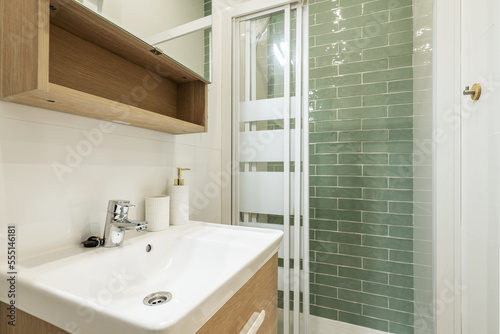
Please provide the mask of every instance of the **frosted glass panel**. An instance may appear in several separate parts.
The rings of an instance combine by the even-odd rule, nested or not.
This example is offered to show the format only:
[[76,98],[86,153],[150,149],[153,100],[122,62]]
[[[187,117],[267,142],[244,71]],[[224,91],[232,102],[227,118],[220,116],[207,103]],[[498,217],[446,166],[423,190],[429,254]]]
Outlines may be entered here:
[[[284,100],[286,99],[282,98],[273,98],[261,100],[247,101],[240,103],[240,121],[243,122],[262,121],[267,120],[275,120],[284,118]],[[290,117],[295,117],[296,98],[291,96],[290,101]]]
[[[268,130],[264,131],[252,131],[240,133],[240,162],[283,162],[284,160],[283,150],[284,144],[284,130]],[[294,152],[294,142],[291,142],[290,160],[295,161]],[[295,130],[290,130],[290,136],[293,137]]]
[[[283,201],[284,195],[283,191],[284,175],[283,173],[271,172],[244,172],[240,174],[240,188],[245,190],[240,192],[240,211],[243,212],[268,214],[279,215],[283,215]],[[294,180],[294,173],[290,173],[291,183],[291,198],[293,198]],[[290,205],[290,213],[293,213],[293,201]]]

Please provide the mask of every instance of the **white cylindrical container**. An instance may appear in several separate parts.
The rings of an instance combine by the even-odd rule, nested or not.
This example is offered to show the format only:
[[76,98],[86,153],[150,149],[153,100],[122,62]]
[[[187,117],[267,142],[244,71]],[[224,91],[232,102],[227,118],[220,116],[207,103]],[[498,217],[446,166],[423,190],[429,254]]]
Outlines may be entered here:
[[170,203],[170,223],[173,225],[183,225],[189,223],[189,186],[181,185],[173,185],[168,187],[168,192],[171,198]]
[[169,228],[170,218],[170,197],[162,195],[160,196],[155,196],[147,197],[145,203],[145,217],[148,224],[147,231],[160,231],[165,230]]

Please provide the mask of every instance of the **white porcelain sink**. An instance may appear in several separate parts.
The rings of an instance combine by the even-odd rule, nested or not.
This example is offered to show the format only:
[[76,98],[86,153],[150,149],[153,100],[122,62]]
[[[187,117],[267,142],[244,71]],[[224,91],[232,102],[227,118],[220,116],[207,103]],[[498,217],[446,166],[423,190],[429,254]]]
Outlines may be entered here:
[[[119,333],[124,334],[151,333],[194,333],[240,288],[267,262],[278,249],[282,236],[282,231],[193,222],[188,225],[175,227],[163,232],[145,232],[136,237],[126,236],[122,247],[86,249],[77,246],[46,255],[19,260],[17,271],[17,307],[71,333]],[[169,302],[151,306],[144,305],[143,300],[147,295],[159,291],[171,292],[172,298]],[[0,277],[0,290],[6,291],[6,278]],[[0,270],[0,276],[8,271],[5,267]],[[5,303],[7,298],[3,293],[0,298]],[[152,249],[147,253],[148,244]]]

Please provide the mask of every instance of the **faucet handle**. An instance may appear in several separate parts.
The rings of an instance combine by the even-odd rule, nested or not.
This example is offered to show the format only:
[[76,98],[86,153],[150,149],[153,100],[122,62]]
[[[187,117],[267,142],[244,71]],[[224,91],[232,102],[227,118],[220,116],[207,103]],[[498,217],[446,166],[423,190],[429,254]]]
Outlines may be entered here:
[[129,203],[131,202],[127,200],[110,200],[108,203],[108,212],[114,214],[114,215],[118,215],[122,218],[126,218],[128,215],[128,211],[130,207],[135,207],[135,205]]

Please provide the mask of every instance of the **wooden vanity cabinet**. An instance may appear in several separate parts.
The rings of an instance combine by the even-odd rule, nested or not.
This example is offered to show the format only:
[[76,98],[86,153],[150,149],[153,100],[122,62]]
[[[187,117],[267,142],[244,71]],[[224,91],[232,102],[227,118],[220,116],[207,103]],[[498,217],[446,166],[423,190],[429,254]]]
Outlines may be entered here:
[[[238,334],[242,330],[254,313],[258,313],[265,312],[265,318],[256,334],[277,334],[277,280],[278,258],[276,253],[261,269],[220,308],[195,334]],[[69,333],[40,319],[33,316],[18,309],[16,311],[16,326],[14,327],[7,324],[7,305],[0,301],[0,333],[5,334],[69,334]]]
[[273,334],[277,333],[277,293],[278,289],[277,282],[278,255],[276,254],[239,290],[236,293],[217,313],[208,320],[205,324],[196,334],[238,334],[249,320],[254,313],[258,313],[265,312],[265,316],[264,321],[257,332],[259,334]]
[[0,0],[0,99],[7,101],[141,127],[175,134],[207,132],[207,80],[152,47],[74,0]]

